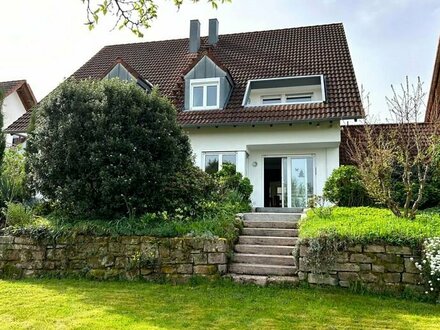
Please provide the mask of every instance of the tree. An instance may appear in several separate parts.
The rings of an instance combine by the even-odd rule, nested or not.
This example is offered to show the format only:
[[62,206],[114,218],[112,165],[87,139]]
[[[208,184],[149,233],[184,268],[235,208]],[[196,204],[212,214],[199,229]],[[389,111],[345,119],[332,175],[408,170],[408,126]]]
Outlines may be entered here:
[[30,175],[34,188],[48,198],[58,202],[62,210],[73,216],[114,218],[126,215],[130,216],[147,212],[163,211],[165,192],[174,181],[177,173],[191,164],[191,150],[188,138],[177,123],[176,110],[166,98],[160,96],[156,90],[148,94],[134,83],[123,82],[117,79],[100,81],[86,80],[79,81],[73,80],[65,81],[36,107],[36,124],[28,139],[28,158]]
[[[398,217],[414,219],[423,197],[429,173],[435,164],[439,127],[438,123],[418,123],[421,116],[424,96],[423,85],[419,78],[416,85],[411,85],[407,76],[405,84],[401,84],[399,93],[392,85],[392,96],[386,99],[393,124],[386,126],[372,124],[367,116],[365,124],[358,129],[356,134],[350,133],[348,137],[349,154],[358,167],[362,179],[369,195],[379,203],[385,205]],[[397,176],[403,188],[404,198],[404,204],[400,206],[396,199],[398,186],[394,181]],[[368,98],[365,106],[369,107]]]
[[[87,24],[90,30],[94,28],[98,23],[100,17],[105,16],[109,14],[115,17],[115,23],[114,28],[118,27],[120,29],[126,28],[130,30],[139,37],[143,37],[142,29],[147,29],[151,27],[151,22],[157,17],[158,5],[156,0],[104,0],[97,2],[94,0],[82,0],[87,9]],[[217,9],[219,3],[224,3],[231,2],[231,0],[207,0],[215,10]],[[179,9],[183,4],[184,0],[172,0],[175,6]],[[191,0],[192,3],[196,3],[201,0]]]

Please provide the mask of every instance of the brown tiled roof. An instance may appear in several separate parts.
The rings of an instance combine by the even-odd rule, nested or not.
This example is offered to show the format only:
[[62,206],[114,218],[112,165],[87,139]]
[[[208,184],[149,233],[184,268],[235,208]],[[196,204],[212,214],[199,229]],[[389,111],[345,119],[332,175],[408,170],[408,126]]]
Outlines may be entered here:
[[[349,150],[350,142],[350,136],[361,144],[363,140],[363,134],[365,134],[365,125],[349,125],[347,126],[341,126],[341,141],[339,149],[340,157],[340,165],[355,165],[353,160],[351,159]],[[439,125],[431,123],[417,123],[417,131],[420,132],[422,139],[422,145],[428,146],[432,141],[427,141],[429,137],[433,135],[436,131],[439,132]],[[390,134],[392,138],[396,138],[393,134],[397,128],[402,127],[392,123],[388,124],[381,124],[371,125],[372,132],[386,132],[386,134]],[[412,129],[408,129],[403,132],[407,139],[411,139],[414,135],[411,136]],[[415,125],[413,124],[405,124],[408,125]]]
[[9,134],[19,133],[23,133],[27,132],[27,131],[30,121],[32,113],[33,112],[29,111],[25,113],[9,126],[3,131],[6,133],[11,133]]
[[26,83],[26,80],[16,80],[14,81],[10,81],[0,82],[0,91],[1,89],[4,93],[4,97],[6,97],[14,92],[18,89],[25,83]]
[[[337,119],[359,118],[364,116],[354,72],[342,23],[325,25],[274,30],[221,35],[217,44],[210,48],[207,44],[207,37],[203,37],[199,53],[188,53],[188,38],[180,39],[108,46],[102,49],[77,71],[72,75],[77,78],[102,78],[118,57],[122,59],[146,80],[159,87],[162,93],[174,102],[179,111],[178,120],[184,126],[223,125],[271,123]],[[324,74],[327,97],[327,101],[323,103],[251,107],[243,107],[242,102],[248,80],[265,78],[316,75]],[[205,53],[226,68],[234,81],[234,87],[229,101],[224,110],[183,111],[183,73]]]
[[439,120],[440,114],[440,37],[437,50],[437,53],[434,65],[433,74],[430,90],[425,118],[425,122],[431,122],[435,120]]

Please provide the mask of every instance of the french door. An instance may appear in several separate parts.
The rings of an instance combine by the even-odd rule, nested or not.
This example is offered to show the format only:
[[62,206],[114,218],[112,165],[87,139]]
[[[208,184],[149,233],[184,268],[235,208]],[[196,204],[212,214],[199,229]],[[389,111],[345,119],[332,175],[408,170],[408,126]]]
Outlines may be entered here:
[[291,156],[287,157],[282,157],[281,167],[282,175],[281,189],[282,193],[281,199],[282,203],[282,207],[307,207],[309,199],[314,195],[315,177],[315,169],[314,158],[311,156]]

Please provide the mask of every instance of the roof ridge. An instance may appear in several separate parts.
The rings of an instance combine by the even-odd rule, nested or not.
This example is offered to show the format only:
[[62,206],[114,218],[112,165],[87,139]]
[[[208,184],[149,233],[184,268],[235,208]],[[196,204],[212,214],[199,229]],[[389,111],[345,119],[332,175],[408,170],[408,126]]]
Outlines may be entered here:
[[[221,37],[230,36],[234,36],[246,34],[260,33],[280,31],[293,30],[308,29],[321,27],[334,26],[343,26],[343,22],[336,22],[334,23],[318,24],[312,25],[292,27],[280,28],[276,29],[258,30],[222,34],[218,35]],[[138,45],[155,43],[187,40],[190,38],[187,37],[183,38],[179,38],[165,39],[148,41],[138,42],[125,43],[106,45],[102,49],[121,46],[134,45]],[[201,38],[206,38],[209,36],[201,36]]]

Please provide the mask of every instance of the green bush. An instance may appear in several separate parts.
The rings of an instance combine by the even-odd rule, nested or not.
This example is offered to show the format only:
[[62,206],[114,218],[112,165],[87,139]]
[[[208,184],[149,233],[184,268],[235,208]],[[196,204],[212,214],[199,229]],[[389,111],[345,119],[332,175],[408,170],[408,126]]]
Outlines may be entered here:
[[170,101],[160,96],[156,90],[149,94],[133,83],[128,83],[115,79],[101,81],[87,80],[78,81],[70,80],[63,83],[39,104],[36,110],[35,129],[29,135],[28,145],[29,159],[29,170],[33,187],[47,198],[58,202],[63,211],[72,216],[85,217],[117,218],[150,212],[162,211],[168,206],[165,200],[167,187],[174,182],[177,174],[191,163],[191,150],[188,138],[177,123],[176,111]]
[[214,175],[218,181],[223,192],[230,191],[235,191],[239,193],[242,197],[245,202],[250,203],[250,197],[253,191],[253,187],[248,178],[242,176],[242,174],[236,171],[235,165],[229,164],[224,164],[221,170]]
[[6,225],[16,227],[23,227],[32,224],[34,220],[34,217],[30,208],[20,203],[15,203],[9,202],[11,203],[7,203],[5,214],[6,220]]
[[360,174],[357,167],[349,165],[343,165],[336,169],[335,169],[327,180],[324,187],[324,197],[333,203],[339,206],[367,206],[372,204],[372,202],[368,195],[364,185],[363,185]]
[[5,152],[3,162],[1,167],[0,186],[0,198],[6,202],[17,201],[22,202],[30,197],[26,185],[25,156],[21,146],[8,148]]

